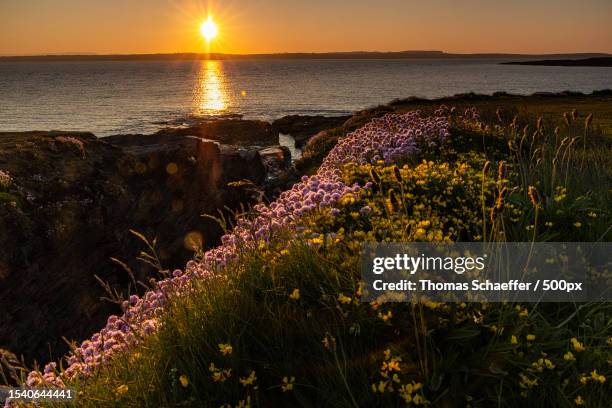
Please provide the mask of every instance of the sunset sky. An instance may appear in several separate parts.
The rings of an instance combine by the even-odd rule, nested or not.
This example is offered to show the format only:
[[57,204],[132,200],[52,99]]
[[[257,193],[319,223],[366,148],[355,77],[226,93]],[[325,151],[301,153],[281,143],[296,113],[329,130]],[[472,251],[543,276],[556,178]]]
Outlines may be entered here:
[[427,1],[405,0],[236,0],[0,0],[0,55],[22,55],[76,53],[149,53],[200,52],[205,50],[205,43],[199,32],[199,26],[211,13],[218,26],[220,35],[211,43],[212,51],[228,53],[363,51],[440,50],[451,52],[502,52],[525,53],[582,52],[612,52],[612,0],[521,0],[503,1],[481,0],[433,0]]

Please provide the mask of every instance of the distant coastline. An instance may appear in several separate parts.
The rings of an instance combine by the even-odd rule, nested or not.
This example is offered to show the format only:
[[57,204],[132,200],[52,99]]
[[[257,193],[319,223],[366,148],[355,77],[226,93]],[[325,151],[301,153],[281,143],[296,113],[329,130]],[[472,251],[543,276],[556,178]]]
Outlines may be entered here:
[[550,59],[531,61],[520,61],[504,62],[501,64],[510,65],[519,65],[542,66],[564,66],[569,67],[573,66],[596,67],[612,67],[612,57],[608,56],[609,57],[595,57],[579,59]]
[[[0,56],[0,62],[74,61],[117,61],[202,60],[260,60],[289,59],[437,59],[460,58],[494,58],[525,59],[570,60],[585,59],[612,59],[612,54],[598,53],[546,54],[476,53],[461,54],[457,53],[448,53],[441,51],[411,51],[389,52],[365,52],[357,51],[355,52],[304,53],[243,54],[205,53],[175,53],[141,54],[79,55],[75,54],[55,55],[7,56]],[[522,64],[522,60],[511,63]],[[536,61],[524,61],[527,62],[538,62]],[[536,65],[546,65],[544,64],[532,64]]]

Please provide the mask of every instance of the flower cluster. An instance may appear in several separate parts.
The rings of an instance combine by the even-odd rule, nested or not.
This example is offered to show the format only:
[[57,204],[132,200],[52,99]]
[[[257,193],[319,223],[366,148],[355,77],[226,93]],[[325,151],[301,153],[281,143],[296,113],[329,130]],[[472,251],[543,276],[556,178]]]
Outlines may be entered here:
[[381,160],[388,164],[404,157],[420,153],[424,149],[438,147],[448,138],[450,125],[446,117],[440,116],[422,116],[417,110],[403,114],[388,114],[373,120],[340,140],[325,159],[321,167],[323,169],[335,168],[342,164],[352,162],[361,164],[377,162]]
[[12,181],[12,179],[9,173],[2,170],[0,170],[0,187],[7,188],[9,187]]
[[[449,135],[449,122],[443,117],[423,117],[418,111],[402,114],[389,114],[376,119],[348,135],[335,146],[326,158],[316,174],[303,177],[301,181],[280,195],[275,201],[268,205],[258,204],[253,209],[256,214],[252,217],[240,217],[232,231],[222,237],[220,246],[206,252],[201,262],[190,261],[184,271],[176,270],[172,277],[160,281],[141,298],[133,294],[123,305],[124,312],[121,317],[111,316],[103,329],[74,349],[67,359],[69,364],[63,375],[69,380],[79,376],[88,377],[102,364],[115,354],[134,347],[143,337],[155,332],[160,326],[160,315],[169,297],[188,292],[194,279],[206,279],[214,276],[214,271],[224,266],[246,248],[256,249],[263,243],[268,242],[274,232],[282,228],[297,228],[296,220],[315,209],[330,208],[340,204],[345,197],[352,198],[370,185],[361,186],[357,183],[348,186],[342,178],[341,166],[346,163],[390,162],[440,145]],[[57,373],[55,363],[46,365],[43,374],[35,370],[28,375],[27,385],[31,387],[46,385],[63,387],[64,383],[61,375]],[[372,209],[364,206],[361,213],[368,214]]]

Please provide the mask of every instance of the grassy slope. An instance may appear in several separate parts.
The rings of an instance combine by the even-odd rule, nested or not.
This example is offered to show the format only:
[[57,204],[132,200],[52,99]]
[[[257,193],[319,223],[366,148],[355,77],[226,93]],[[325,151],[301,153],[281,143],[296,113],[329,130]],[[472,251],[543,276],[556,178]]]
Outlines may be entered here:
[[[221,278],[201,283],[191,296],[175,301],[168,310],[163,329],[133,352],[116,359],[93,379],[74,386],[80,389],[82,406],[215,406],[248,404],[266,406],[391,406],[420,405],[429,400],[433,406],[573,406],[586,400],[587,406],[606,406],[611,394],[610,381],[601,382],[599,375],[610,376],[612,307],[606,304],[558,304],[536,305],[466,304],[383,305],[359,303],[358,248],[362,241],[465,240],[481,238],[486,224],[487,239],[535,240],[609,240],[610,214],[611,148],[606,133],[590,128],[586,147],[582,147],[584,115],[567,125],[560,123],[559,138],[554,135],[555,124],[544,124],[521,153],[508,149],[507,139],[519,140],[527,123],[532,131],[538,128],[532,116],[520,115],[516,127],[511,125],[514,109],[503,110],[497,118],[495,105],[488,103],[483,116],[490,126],[483,131],[478,123],[456,119],[450,144],[440,151],[393,166],[378,164],[344,168],[346,181],[375,181],[374,190],[344,201],[339,216],[331,217],[326,209],[303,218],[304,235],[280,231],[270,244],[248,252],[227,268]],[[303,168],[313,167],[346,129],[336,130],[309,145]],[[552,180],[552,158],[566,134],[577,138],[566,161],[555,168],[557,176]],[[537,188],[539,221],[534,225],[535,208],[526,192],[529,185]],[[481,194],[484,161],[491,161],[485,180],[485,195]],[[553,104],[536,108],[559,113],[563,104]],[[504,206],[491,216],[490,210],[501,195]],[[497,178],[499,160],[505,160],[504,177]],[[367,217],[358,212],[365,204],[374,209]],[[394,104],[397,110],[408,110],[412,104]],[[222,353],[223,343],[232,345],[232,352]],[[533,160],[524,156],[540,147]]]

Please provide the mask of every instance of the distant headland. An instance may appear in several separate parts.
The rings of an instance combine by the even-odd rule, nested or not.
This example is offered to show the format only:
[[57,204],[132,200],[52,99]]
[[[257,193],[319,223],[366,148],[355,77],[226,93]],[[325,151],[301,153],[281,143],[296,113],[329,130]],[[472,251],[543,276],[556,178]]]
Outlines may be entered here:
[[569,66],[600,67],[612,67],[612,57],[608,56],[609,57],[596,57],[577,59],[553,59],[539,60],[503,62],[502,64],[511,65],[521,65],[544,66]]
[[441,51],[414,50],[412,51],[386,52],[368,52],[364,51],[317,53],[287,53],[253,54],[197,53],[170,53],[148,54],[110,54],[106,55],[92,54],[37,55],[23,56],[0,56],[0,62],[21,61],[25,62],[48,61],[116,61],[189,60],[253,60],[294,59],[432,59],[465,58],[497,58],[520,59],[562,59],[566,60],[608,58],[612,58],[612,54],[597,53],[549,54],[538,54],[484,53],[449,53]]

